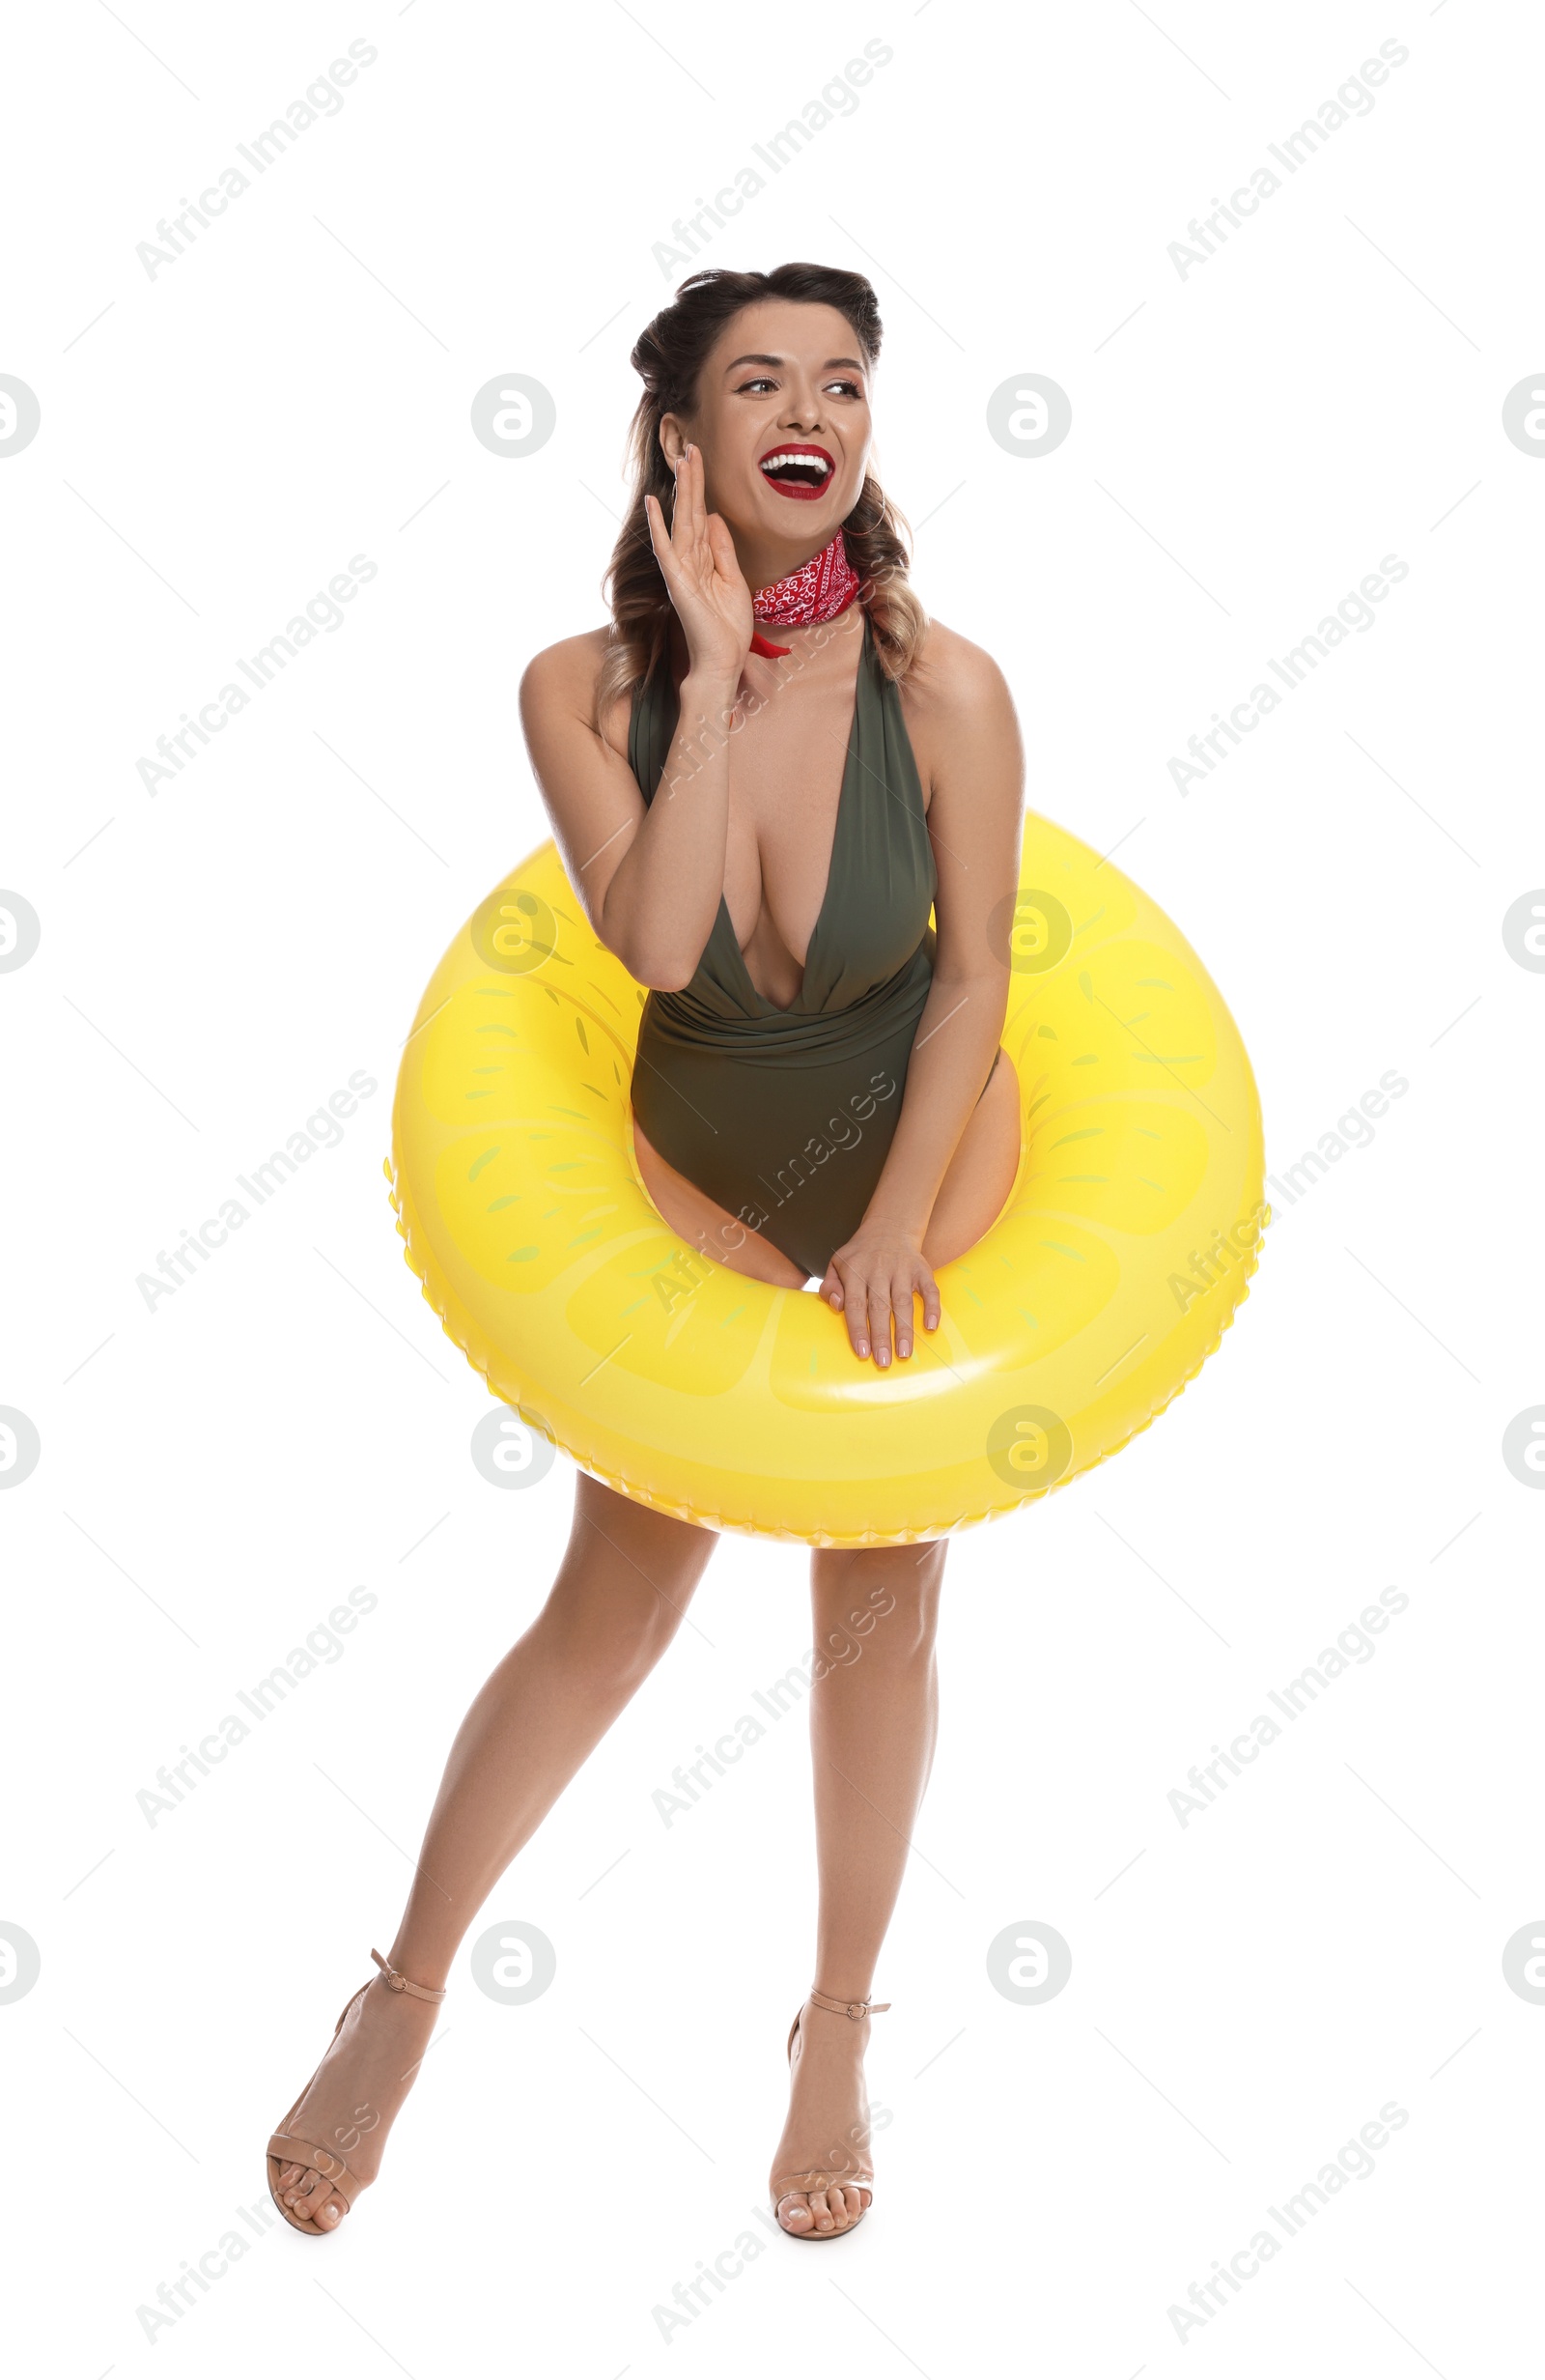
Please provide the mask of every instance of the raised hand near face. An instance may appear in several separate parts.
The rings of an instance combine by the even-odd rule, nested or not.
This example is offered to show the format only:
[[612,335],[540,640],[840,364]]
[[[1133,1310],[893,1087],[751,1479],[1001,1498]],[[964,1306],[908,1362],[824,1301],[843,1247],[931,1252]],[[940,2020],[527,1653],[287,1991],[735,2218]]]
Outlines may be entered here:
[[647,493],[644,501],[653,549],[687,640],[689,673],[738,685],[755,629],[751,591],[740,568],[730,531],[719,515],[707,512],[702,449],[688,443],[677,466],[672,523],[667,526],[659,501]]

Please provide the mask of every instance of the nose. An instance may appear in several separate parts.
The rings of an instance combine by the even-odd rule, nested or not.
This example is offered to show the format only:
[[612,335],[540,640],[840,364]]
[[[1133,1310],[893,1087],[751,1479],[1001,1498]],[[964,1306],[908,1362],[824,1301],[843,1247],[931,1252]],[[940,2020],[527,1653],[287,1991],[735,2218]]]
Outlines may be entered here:
[[820,428],[822,416],[819,394],[812,386],[791,393],[781,427],[812,437]]

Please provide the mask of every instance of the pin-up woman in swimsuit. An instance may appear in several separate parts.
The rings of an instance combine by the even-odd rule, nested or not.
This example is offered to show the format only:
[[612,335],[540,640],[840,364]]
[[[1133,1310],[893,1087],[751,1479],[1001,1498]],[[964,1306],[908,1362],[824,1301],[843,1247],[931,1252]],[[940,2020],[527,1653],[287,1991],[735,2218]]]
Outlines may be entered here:
[[[794,1290],[815,1281],[857,1364],[905,1366],[941,1313],[935,1268],[968,1251],[998,1217],[1018,1168],[1019,1102],[1012,1067],[998,1053],[1008,989],[1006,930],[1021,853],[1022,753],[1010,695],[991,658],[925,614],[906,581],[906,549],[869,461],[880,319],[870,283],[847,271],[792,264],[768,274],[707,270],[687,282],[632,350],[645,389],[634,423],[635,496],[609,569],[613,622],[540,652],[520,685],[524,733],[568,874],[598,936],[648,991],[632,1085],[635,1155],[650,1196],[672,1230],[722,1264]],[[335,2228],[379,2166],[382,2142],[425,2051],[456,1948],[490,1891],[671,1641],[715,1547],[715,1532],[658,1513],[579,1473],[570,1544],[545,1608],[482,1687],[454,1743],[404,1917],[381,1973],[357,1993],[322,2065],[270,2144],[269,2177],[289,2220],[312,2233]],[[874,1977],[933,1755],[937,1701],[934,1637],[947,1542],[811,1554],[814,1640],[860,1650],[817,1667],[809,1701],[821,1894],[812,1988],[791,2035],[792,2101],[770,2178],[779,2223],[793,2237],[831,2238],[859,2222],[873,2196],[863,2059]]]

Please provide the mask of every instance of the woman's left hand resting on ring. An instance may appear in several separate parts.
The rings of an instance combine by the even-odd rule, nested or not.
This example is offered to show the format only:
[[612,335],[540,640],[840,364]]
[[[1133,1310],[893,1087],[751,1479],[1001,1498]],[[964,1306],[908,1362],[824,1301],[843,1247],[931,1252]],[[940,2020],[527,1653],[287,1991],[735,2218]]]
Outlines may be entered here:
[[890,1363],[893,1321],[897,1357],[910,1358],[913,1345],[913,1294],[923,1298],[925,1328],[937,1329],[941,1314],[940,1294],[933,1271],[922,1255],[920,1236],[896,1226],[866,1222],[831,1258],[818,1293],[846,1317],[851,1346],[860,1361],[871,1357],[882,1370]]

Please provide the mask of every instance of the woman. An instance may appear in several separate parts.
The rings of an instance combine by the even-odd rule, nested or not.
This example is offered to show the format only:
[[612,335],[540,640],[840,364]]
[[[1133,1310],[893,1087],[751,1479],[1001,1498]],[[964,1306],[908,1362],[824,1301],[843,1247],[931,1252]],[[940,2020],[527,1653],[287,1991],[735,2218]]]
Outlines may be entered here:
[[[526,741],[570,879],[598,936],[649,990],[633,1079],[634,1141],[642,1181],[671,1229],[731,1268],[795,1290],[817,1278],[859,1363],[910,1359],[918,1300],[927,1330],[940,1322],[935,1268],[974,1245],[1002,1210],[1019,1162],[1019,1097],[1012,1065],[998,1062],[1008,983],[1006,934],[1021,852],[1022,751],[1005,681],[987,655],[926,616],[908,586],[896,520],[868,466],[880,315],[868,281],[845,271],[794,264],[766,274],[708,270],[689,279],[638,341],[632,358],[646,386],[633,425],[634,497],[609,570],[612,625],[553,644],[531,662],[520,690]],[[670,1642],[713,1551],[715,1533],[634,1503],[581,1472],[567,1552],[544,1610],[484,1686],[455,1740],[391,1958],[348,2005],[326,2056],[269,2145],[269,2185],[295,2228],[328,2231],[377,2172],[386,2134],[422,2058],[456,1948],[488,1894]],[[790,2035],[791,2105],[769,2184],[779,2222],[793,2237],[830,2238],[854,2227],[873,2198],[863,2070],[872,1980],[931,1762],[936,1727],[935,1628],[947,1543],[811,1555],[815,1642],[874,1612],[859,1660],[829,1664],[809,1695],[820,1874],[816,1978]]]

